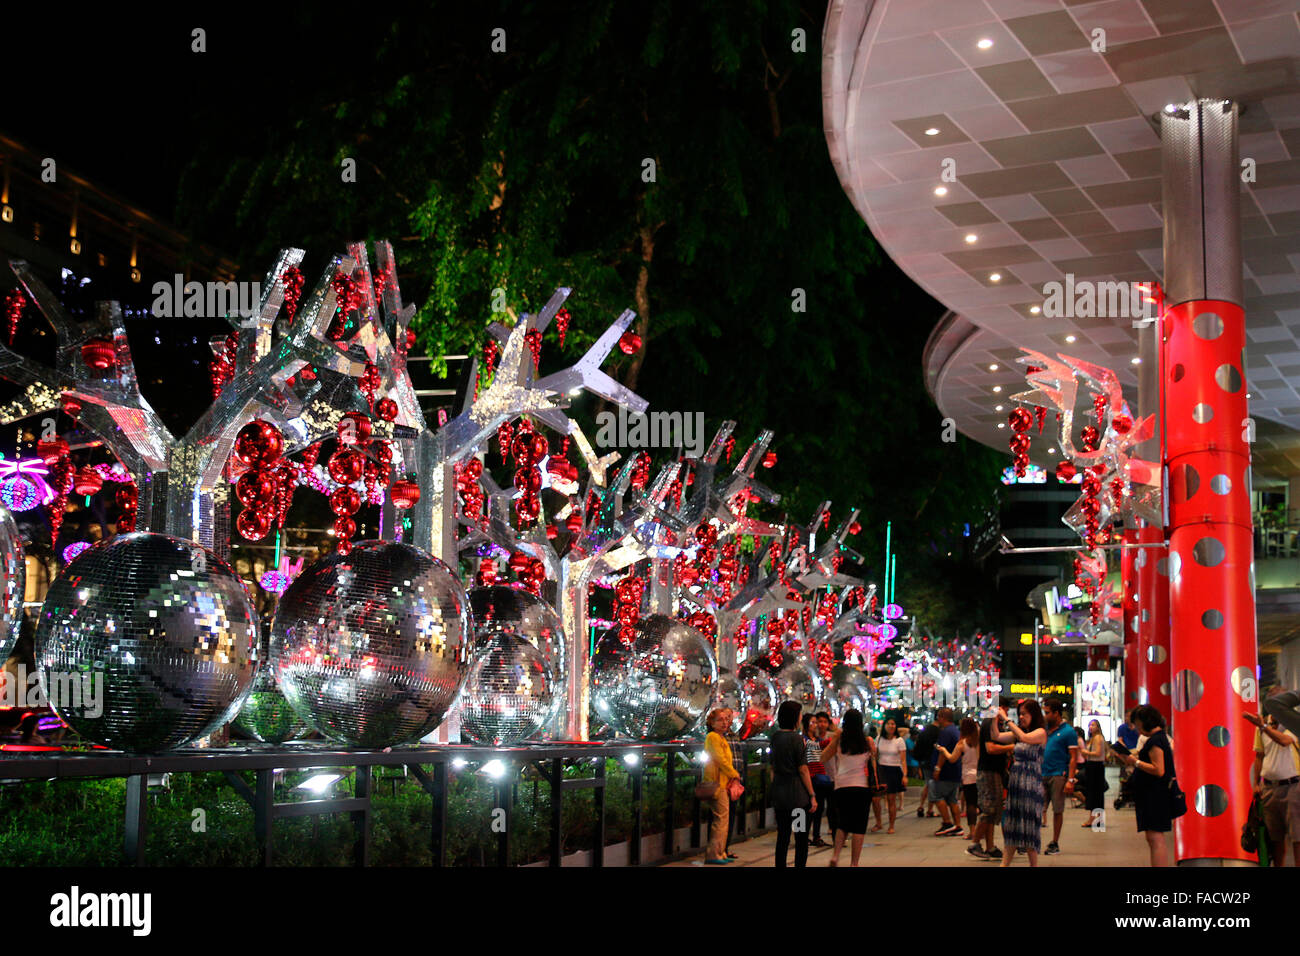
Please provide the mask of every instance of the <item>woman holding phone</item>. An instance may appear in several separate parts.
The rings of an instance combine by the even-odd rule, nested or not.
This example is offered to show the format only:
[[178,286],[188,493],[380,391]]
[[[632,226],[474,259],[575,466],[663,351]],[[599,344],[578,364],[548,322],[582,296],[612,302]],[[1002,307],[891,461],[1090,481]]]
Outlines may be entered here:
[[1083,824],[1084,828],[1092,828],[1094,821],[1098,819],[1099,812],[1104,810],[1104,794],[1106,789],[1105,772],[1105,760],[1107,755],[1108,745],[1102,732],[1100,722],[1094,719],[1089,722],[1086,738],[1081,749],[1083,765],[1085,808],[1089,814],[1088,821]]
[[1013,764],[1008,783],[1008,795],[1003,820],[1004,839],[1005,843],[1001,867],[1009,866],[1017,850],[1026,851],[1031,867],[1036,867],[1041,842],[1039,829],[1044,807],[1044,794],[1041,770],[1047,735],[1045,720],[1040,706],[1036,700],[1026,700],[1020,704],[1018,725],[1009,721],[1005,708],[998,708],[998,728],[990,735],[995,742],[1005,744],[1014,743]]

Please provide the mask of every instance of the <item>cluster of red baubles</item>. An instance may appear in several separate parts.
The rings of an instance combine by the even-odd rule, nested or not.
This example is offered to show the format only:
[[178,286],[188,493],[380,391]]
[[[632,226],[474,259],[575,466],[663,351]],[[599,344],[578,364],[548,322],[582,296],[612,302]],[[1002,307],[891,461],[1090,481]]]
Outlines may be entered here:
[[51,524],[51,544],[56,547],[67,504],[69,494],[74,490],[76,482],[76,474],[70,458],[70,449],[66,440],[60,437],[47,440],[42,440],[37,443],[37,454],[47,465],[46,483],[56,492],[57,497],[45,507]]
[[245,539],[255,541],[265,537],[277,522],[282,528],[284,515],[297,483],[297,467],[284,457],[284,439],[278,428],[266,421],[256,420],[242,427],[236,436],[232,451],[232,473],[242,470],[235,485],[236,496],[244,507],[236,520],[236,528]]
[[233,332],[226,336],[215,337],[208,342],[214,355],[209,366],[209,371],[213,399],[218,398],[224,386],[233,380],[236,373],[238,344],[239,340],[238,333]]
[[619,581],[615,588],[615,599],[613,607],[614,620],[619,626],[618,639],[626,646],[631,646],[635,637],[635,626],[639,619],[642,599],[647,584],[644,579],[632,575]]
[[517,576],[523,588],[536,596],[540,596],[542,587],[547,579],[547,573],[544,563],[539,559],[517,550],[509,556],[508,566]]
[[8,342],[12,346],[25,306],[25,296],[21,289],[14,289],[6,294],[4,301],[4,308]]
[[540,464],[547,457],[549,444],[545,436],[536,430],[528,419],[523,419],[515,430],[509,449],[516,466],[513,485],[519,495],[515,500],[515,507],[520,529],[531,528],[541,514],[540,493],[543,482]]
[[1028,431],[1033,423],[1033,415],[1026,407],[1016,407],[1008,417],[1008,423],[1013,433],[1009,441],[1009,446],[1012,453],[1014,474],[1018,477],[1024,477],[1029,463],[1029,456],[1030,438]]
[[486,496],[480,484],[483,468],[482,461],[477,458],[471,458],[462,465],[455,466],[453,470],[455,484],[463,514],[472,521],[477,521],[482,517]]

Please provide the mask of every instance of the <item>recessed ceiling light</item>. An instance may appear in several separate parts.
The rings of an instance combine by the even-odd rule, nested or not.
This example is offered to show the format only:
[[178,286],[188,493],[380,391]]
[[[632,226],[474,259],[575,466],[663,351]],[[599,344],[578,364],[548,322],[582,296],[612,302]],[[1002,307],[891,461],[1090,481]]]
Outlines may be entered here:
[[947,187],[943,186],[939,186],[934,189],[934,195],[941,197],[946,195],[948,191]]
[[997,363],[993,363],[989,365],[989,371],[997,371],[999,367]]
[[1048,449],[1048,453],[1051,454],[1055,454],[1057,450],[1053,447]]
[[998,386],[994,386],[992,390],[996,393],[1000,393],[1002,391],[1002,387],[1000,385]]
[[968,234],[964,237],[966,244],[972,244],[976,242],[978,238],[976,234],[970,233],[972,234]]
[[925,135],[930,136],[935,136],[939,134],[940,130],[934,127],[931,127],[925,130]]
[[1000,412],[1004,410],[1004,405],[999,404],[995,406],[995,411]]
[[1252,397],[1252,394],[1248,392],[1246,395],[1246,396],[1248,399]]
[[1178,106],[1173,103],[1168,103],[1164,108],[1164,112],[1172,115],[1177,112]]
[[997,427],[1000,429],[1004,429],[1006,427],[1006,423],[998,423]]
[[977,43],[977,47],[982,50],[990,49],[994,45],[992,40],[987,38],[982,38]]
[[1076,342],[1076,336],[1072,335],[1067,335],[1065,339],[1066,342],[1072,344]]
[[1135,357],[1131,360],[1131,364],[1136,365],[1141,364],[1141,357]]
[[1036,315],[1041,314],[1041,308],[1038,306],[1032,306],[1029,310],[1031,314]]
[[990,274],[989,279],[990,281],[995,283],[1001,281],[1002,277],[1000,273],[994,273]]

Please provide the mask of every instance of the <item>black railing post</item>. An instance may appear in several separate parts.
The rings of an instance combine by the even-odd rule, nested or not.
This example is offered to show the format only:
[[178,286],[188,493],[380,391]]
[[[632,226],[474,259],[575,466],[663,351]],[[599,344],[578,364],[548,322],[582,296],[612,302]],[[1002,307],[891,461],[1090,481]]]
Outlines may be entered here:
[[372,768],[368,765],[356,767],[354,796],[359,799],[366,799],[365,808],[352,811],[351,815],[356,837],[354,856],[354,866],[364,867],[369,865],[371,809],[370,801]]
[[629,845],[628,862],[629,866],[639,866],[641,862],[641,853],[644,801],[643,775],[644,765],[639,753],[636,764],[631,767],[632,797],[632,807],[633,815],[631,836]]
[[606,758],[602,755],[598,760],[593,797],[594,813],[594,840],[592,850],[591,864],[595,867],[604,867],[604,848],[606,833],[605,805],[606,767]]
[[274,798],[274,770],[264,770],[255,771],[255,788],[253,796],[254,822],[255,835],[261,850],[261,866],[271,867],[273,854],[272,825]]
[[550,761],[550,791],[551,797],[550,820],[550,867],[562,867],[563,827],[563,759],[557,758]]
[[449,769],[446,761],[440,761],[433,766],[432,818],[431,838],[432,866],[439,867],[446,867],[446,830],[449,784]]
[[124,848],[125,861],[129,865],[140,866],[144,864],[147,816],[148,774],[134,774],[126,777],[125,831]]
[[[513,779],[504,779],[496,784],[496,804],[493,814],[493,828],[497,833],[497,867],[506,867],[510,866],[510,832],[512,824],[513,797],[514,785]],[[514,768],[506,763],[506,775],[513,774]]]
[[664,851],[666,856],[671,856],[675,851],[675,837],[676,765],[677,755],[676,751],[671,750],[666,753],[666,771],[665,775],[667,790],[665,804],[665,834]]

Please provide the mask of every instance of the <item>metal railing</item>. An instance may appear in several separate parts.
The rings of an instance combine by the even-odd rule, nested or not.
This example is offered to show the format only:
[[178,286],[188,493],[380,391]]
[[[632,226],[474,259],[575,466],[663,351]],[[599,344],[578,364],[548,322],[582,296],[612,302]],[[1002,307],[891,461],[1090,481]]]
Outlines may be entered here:
[[[276,747],[243,746],[208,750],[196,749],[146,755],[107,751],[0,752],[0,783],[31,785],[39,781],[124,778],[126,786],[123,863],[144,866],[148,828],[150,779],[163,775],[219,773],[253,810],[253,830],[261,866],[274,864],[274,822],[281,819],[344,813],[350,816],[355,837],[352,857],[354,866],[370,865],[372,800],[379,769],[403,767],[431,800],[429,835],[432,866],[447,866],[449,832],[447,811],[453,765],[500,762],[502,770],[493,784],[494,815],[504,814],[496,838],[496,866],[510,866],[514,791],[521,770],[531,766],[550,789],[548,866],[564,865],[564,794],[581,789],[593,789],[590,866],[605,864],[607,760],[623,762],[632,787],[632,824],[628,842],[627,865],[641,865],[645,822],[646,758],[663,756],[665,790],[663,858],[681,855],[676,845],[677,781],[686,776],[698,782],[704,766],[696,759],[704,747],[698,740],[648,744],[617,741],[585,744],[565,742],[498,748],[457,745],[422,746],[381,751],[336,749],[311,745]],[[352,795],[284,802],[276,799],[276,773],[298,770],[345,769],[352,770]],[[761,831],[767,796],[768,741],[760,740],[741,743],[745,763],[741,778],[750,784],[750,770],[759,769],[759,794],[747,788],[736,806],[738,834],[745,834],[747,812],[757,797]],[[701,801],[693,796],[688,850],[701,848]],[[565,770],[594,762],[590,776],[566,776]],[[252,773],[252,786],[241,774]]]

